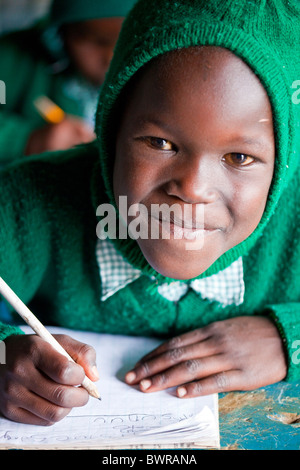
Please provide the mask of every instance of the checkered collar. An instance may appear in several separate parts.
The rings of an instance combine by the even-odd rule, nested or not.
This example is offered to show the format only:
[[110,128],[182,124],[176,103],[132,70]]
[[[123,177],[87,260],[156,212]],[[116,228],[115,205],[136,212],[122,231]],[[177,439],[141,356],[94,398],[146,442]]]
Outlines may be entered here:
[[[243,301],[244,295],[243,263],[241,257],[228,267],[214,275],[206,278],[193,280],[187,283],[183,283],[179,281],[175,281],[170,284],[167,283],[157,286],[158,293],[170,301],[177,301],[186,294],[189,288],[192,289],[204,299],[211,301],[219,301],[223,306],[232,305],[240,305]],[[113,244],[109,239],[102,240],[98,239],[96,247],[96,257],[100,273],[102,290],[101,300],[104,301],[129,284],[144,275],[140,270],[136,269],[126,261],[116,249]]]

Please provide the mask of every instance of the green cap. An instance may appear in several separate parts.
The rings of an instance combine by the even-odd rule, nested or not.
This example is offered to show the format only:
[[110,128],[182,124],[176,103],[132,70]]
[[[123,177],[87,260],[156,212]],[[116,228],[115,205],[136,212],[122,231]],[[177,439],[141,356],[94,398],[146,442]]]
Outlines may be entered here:
[[137,0],[53,0],[50,11],[50,19],[51,23],[58,25],[69,23],[84,21],[92,19],[97,19],[115,17],[125,17],[128,13],[136,1]]
[[[226,267],[240,256],[248,252],[261,234],[273,213],[284,188],[299,165],[300,157],[300,105],[295,98],[295,86],[300,79],[300,1],[270,0],[139,0],[124,23],[115,52],[113,60],[101,93],[97,117],[96,130],[99,140],[102,172],[108,197],[113,204],[112,172],[114,157],[114,148],[109,146],[115,139],[113,132],[114,120],[120,94],[126,84],[136,72],[153,58],[172,50],[200,45],[225,47],[230,50],[246,62],[259,78],[267,92],[272,106],[274,124],[276,151],[275,171],[264,214],[257,228],[247,239],[221,256],[201,277],[213,274]],[[124,255],[132,264],[150,274],[156,275],[144,258],[136,242],[131,240],[114,241]]]

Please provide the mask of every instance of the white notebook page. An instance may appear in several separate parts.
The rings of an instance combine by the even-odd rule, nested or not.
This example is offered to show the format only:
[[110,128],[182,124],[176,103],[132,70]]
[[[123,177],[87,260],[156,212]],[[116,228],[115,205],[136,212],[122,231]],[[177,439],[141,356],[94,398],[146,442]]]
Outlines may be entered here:
[[[59,328],[49,328],[51,333],[65,333],[78,340],[92,345],[97,350],[97,366],[100,377],[97,386],[101,396],[101,401],[91,397],[87,405],[73,409],[70,414],[61,421],[49,427],[19,424],[0,417],[0,445],[8,447],[77,447],[116,448],[146,446],[203,447],[219,447],[218,399],[217,395],[188,399],[179,399],[172,389],[151,393],[142,393],[137,386],[129,386],[124,381],[125,373],[129,371],[142,356],[153,349],[160,343],[156,338],[132,337],[76,331]],[[22,327],[26,333],[33,333],[29,327]]]

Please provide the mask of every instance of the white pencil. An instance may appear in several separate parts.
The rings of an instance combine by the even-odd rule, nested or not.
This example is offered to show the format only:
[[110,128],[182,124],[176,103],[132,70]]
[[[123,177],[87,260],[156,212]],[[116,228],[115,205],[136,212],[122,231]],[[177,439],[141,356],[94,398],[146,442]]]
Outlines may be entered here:
[[[48,343],[52,345],[55,350],[67,358],[72,362],[75,362],[71,357],[42,324],[14,292],[6,283],[0,276],[0,293],[11,305],[15,310],[23,319],[33,330],[36,334]],[[101,399],[98,391],[95,385],[86,375],[82,383],[82,387],[86,389],[91,396],[95,398]]]

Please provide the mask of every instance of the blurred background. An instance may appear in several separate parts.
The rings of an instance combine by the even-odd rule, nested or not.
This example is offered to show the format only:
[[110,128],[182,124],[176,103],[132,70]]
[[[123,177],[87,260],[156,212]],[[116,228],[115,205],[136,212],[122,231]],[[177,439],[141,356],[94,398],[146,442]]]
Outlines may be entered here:
[[44,15],[48,8],[50,1],[48,0],[0,0],[0,34],[13,30],[17,29],[21,29],[31,25],[36,19]]
[[54,0],[52,14],[48,15],[53,0],[0,0],[0,79],[2,86],[0,90],[0,168],[19,158],[48,151],[64,150],[95,139],[95,119],[99,94],[109,66],[124,18],[136,0]]

